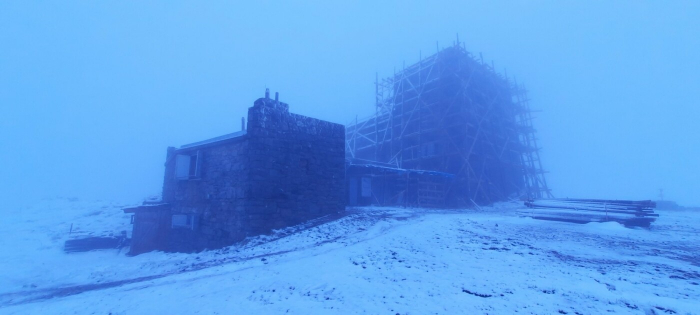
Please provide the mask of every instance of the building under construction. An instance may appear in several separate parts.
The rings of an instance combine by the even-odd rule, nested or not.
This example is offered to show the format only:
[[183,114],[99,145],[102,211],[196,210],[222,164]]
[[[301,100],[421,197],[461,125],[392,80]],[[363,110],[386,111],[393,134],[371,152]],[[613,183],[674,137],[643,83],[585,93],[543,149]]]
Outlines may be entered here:
[[355,121],[346,127],[346,175],[350,205],[395,205],[429,207],[461,207],[525,197],[534,198],[551,197],[544,177],[525,89],[505,75],[498,74],[493,67],[470,53],[458,42],[385,79],[376,81],[376,112],[372,117]]

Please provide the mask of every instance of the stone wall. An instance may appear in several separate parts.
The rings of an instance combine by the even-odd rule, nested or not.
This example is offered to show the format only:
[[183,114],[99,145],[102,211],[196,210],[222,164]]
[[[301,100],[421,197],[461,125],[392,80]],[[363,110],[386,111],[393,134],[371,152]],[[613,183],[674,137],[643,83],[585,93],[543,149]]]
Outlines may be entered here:
[[[178,214],[190,214],[195,221],[192,228],[168,228],[168,235],[164,250],[185,252],[226,246],[250,236],[268,233],[272,230],[297,224],[315,218],[344,211],[345,203],[344,126],[299,115],[289,113],[287,104],[265,98],[259,100],[249,109],[247,134],[233,139],[182,149],[169,148],[165,164],[166,168],[163,189],[163,202],[170,205],[170,216]],[[199,152],[199,173],[196,178],[176,179],[176,156],[182,154],[195,156]]]
[[345,206],[344,159],[344,126],[304,116],[288,113],[288,105],[271,99],[263,98],[257,100],[248,112],[249,158],[249,179],[251,186],[247,210],[249,233],[253,234],[266,233],[270,230],[292,225],[314,218],[343,211]]
[[[248,145],[246,135],[222,143],[182,150],[168,149],[162,201],[171,204],[171,214],[191,214],[195,221],[193,225],[195,229],[179,228],[170,228],[168,242],[166,250],[179,251],[192,251],[207,248],[215,248],[225,246],[246,237],[244,217],[246,193],[249,189],[247,165],[248,161],[247,149]],[[200,168],[199,178],[183,180],[175,178],[175,155],[180,154],[195,154],[199,150]]]

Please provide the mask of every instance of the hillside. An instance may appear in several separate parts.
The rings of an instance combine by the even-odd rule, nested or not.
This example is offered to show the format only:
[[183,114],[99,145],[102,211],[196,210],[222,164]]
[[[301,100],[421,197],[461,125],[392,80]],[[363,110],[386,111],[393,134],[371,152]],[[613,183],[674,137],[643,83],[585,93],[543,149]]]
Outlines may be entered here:
[[478,210],[438,210],[387,208],[354,208],[338,220],[327,222],[322,220],[246,240],[243,244],[197,254],[155,252],[127,258],[124,251],[110,250],[65,254],[61,248],[73,223],[73,233],[107,233],[130,229],[129,217],[121,213],[122,203],[47,200],[33,207],[6,211],[12,219],[4,224],[0,237],[4,250],[0,254],[0,314],[82,313],[123,314],[185,313],[191,314],[268,313],[351,313],[418,314],[502,314],[518,312],[528,314],[664,313],[698,314],[700,295],[700,214],[697,210],[657,210],[662,215],[650,230],[625,228],[616,223],[594,223],[583,225],[540,221],[515,215],[518,204],[502,204]]

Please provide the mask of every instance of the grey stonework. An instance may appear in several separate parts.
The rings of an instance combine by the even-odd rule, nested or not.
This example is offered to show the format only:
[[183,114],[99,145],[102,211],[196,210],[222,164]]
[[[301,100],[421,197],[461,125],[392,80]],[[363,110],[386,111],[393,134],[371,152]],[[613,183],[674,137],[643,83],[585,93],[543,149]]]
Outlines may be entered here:
[[270,230],[296,224],[314,218],[344,210],[345,205],[344,162],[344,126],[299,115],[288,113],[288,105],[269,99],[258,99],[248,112],[248,163],[250,190],[246,200],[248,204],[248,232],[252,234],[264,233]]
[[[192,221],[189,227],[181,227],[140,225],[154,230],[153,235],[167,235],[164,242],[152,249],[189,252],[226,246],[250,236],[268,233],[272,230],[294,225],[315,218],[344,211],[345,201],[345,151],[344,126],[308,117],[289,113],[288,105],[268,98],[260,98],[249,108],[247,132],[236,137],[180,148],[168,148],[166,159],[162,201],[170,211],[163,212],[170,216],[182,214],[189,215]],[[186,179],[176,179],[177,155],[197,156],[197,177]],[[146,212],[137,208],[129,210],[135,213],[134,235],[147,235],[149,232],[139,231],[139,213]],[[134,239],[133,243],[147,243],[146,236],[142,240]]]

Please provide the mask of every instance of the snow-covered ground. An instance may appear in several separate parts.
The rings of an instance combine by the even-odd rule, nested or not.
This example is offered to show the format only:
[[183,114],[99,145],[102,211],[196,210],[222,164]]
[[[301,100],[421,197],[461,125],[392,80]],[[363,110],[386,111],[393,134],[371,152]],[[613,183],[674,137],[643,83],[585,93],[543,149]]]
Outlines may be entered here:
[[478,210],[441,210],[382,208],[348,209],[348,215],[336,221],[284,229],[271,235],[252,238],[241,244],[223,249],[191,254],[153,252],[133,257],[125,257],[125,251],[108,250],[68,254],[62,252],[63,242],[70,236],[130,231],[129,217],[121,212],[122,204],[68,200],[47,200],[33,207],[4,210],[6,220],[0,226],[0,314],[231,314],[289,313],[304,314],[332,313],[409,314],[598,314],[602,313],[661,314],[700,314],[700,210],[656,210],[661,216],[650,230],[625,228],[616,223],[594,223],[583,225],[535,220],[516,215],[517,204],[502,204]]

